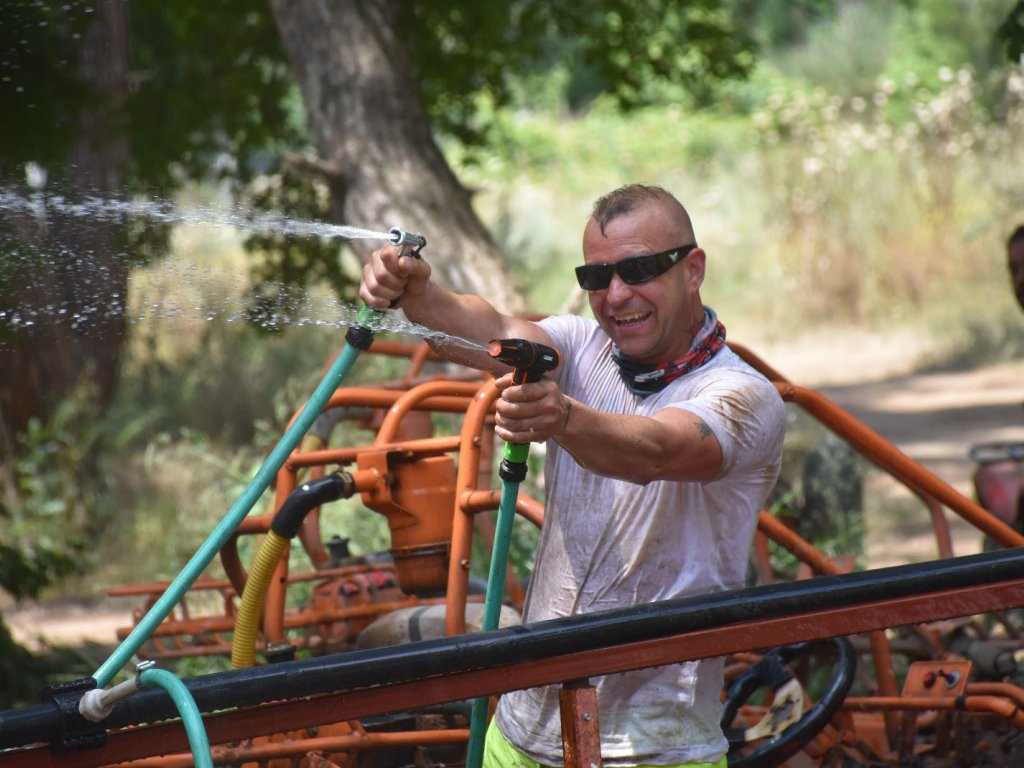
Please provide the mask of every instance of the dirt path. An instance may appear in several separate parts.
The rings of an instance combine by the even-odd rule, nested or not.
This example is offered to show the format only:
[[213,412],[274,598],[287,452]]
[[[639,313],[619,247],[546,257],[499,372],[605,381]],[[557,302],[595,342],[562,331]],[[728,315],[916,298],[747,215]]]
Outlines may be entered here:
[[[925,351],[911,337],[877,338],[844,335],[841,345],[832,338],[806,339],[797,346],[784,348],[764,344],[754,350],[794,382],[817,389],[964,494],[970,495],[972,466],[966,454],[972,444],[997,441],[1024,441],[1024,359],[969,371],[909,374]],[[868,476],[866,492],[867,556],[869,568],[937,557],[936,542],[927,513],[921,504],[897,484],[876,473]],[[43,641],[62,644],[113,643],[116,628],[128,624],[132,604],[125,603],[123,609],[114,604],[85,609],[76,607],[29,607],[4,611],[4,618],[20,641],[36,645]],[[981,539],[976,531],[954,515],[949,515],[955,555],[977,552]]]
[[[972,370],[923,373],[910,373],[928,352],[911,337],[896,337],[882,342],[875,337],[854,335],[830,344],[828,339],[806,340],[795,350],[765,350],[765,359],[796,383],[815,388],[963,494],[973,498],[972,474],[975,469],[967,454],[970,447],[978,443],[1024,441],[1024,360],[1011,361]],[[928,513],[920,502],[890,477],[874,472],[866,480],[867,558],[869,568],[937,558],[937,545]],[[978,552],[982,538],[974,528],[947,511],[956,555]],[[807,345],[818,351],[810,354]]]

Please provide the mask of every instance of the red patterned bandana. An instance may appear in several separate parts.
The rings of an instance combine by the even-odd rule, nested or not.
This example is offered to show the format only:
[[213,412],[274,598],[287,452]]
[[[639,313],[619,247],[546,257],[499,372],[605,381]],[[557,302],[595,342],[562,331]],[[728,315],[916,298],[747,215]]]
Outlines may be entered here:
[[710,307],[705,307],[705,323],[686,355],[679,359],[664,365],[650,365],[635,363],[624,356],[617,347],[613,347],[613,358],[619,368],[620,375],[626,384],[634,393],[643,397],[662,390],[671,382],[700,367],[712,359],[725,343],[726,330]]

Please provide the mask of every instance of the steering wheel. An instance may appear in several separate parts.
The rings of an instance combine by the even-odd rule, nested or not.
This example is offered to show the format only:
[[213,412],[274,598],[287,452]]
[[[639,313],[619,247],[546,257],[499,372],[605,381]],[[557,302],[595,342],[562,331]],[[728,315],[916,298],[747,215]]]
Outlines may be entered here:
[[[730,768],[770,768],[778,765],[797,753],[826,725],[842,704],[852,685],[856,668],[856,657],[849,639],[837,637],[827,641],[805,642],[785,646],[772,650],[734,682],[728,690],[720,722],[730,743],[728,764]],[[803,712],[803,693],[799,682],[786,665],[829,644],[833,646],[837,657],[829,686],[818,702],[807,711]],[[762,687],[774,690],[773,703],[762,721],[744,731],[730,727],[739,709],[753,694]],[[748,743],[768,736],[766,740],[751,751],[741,753],[741,749]]]

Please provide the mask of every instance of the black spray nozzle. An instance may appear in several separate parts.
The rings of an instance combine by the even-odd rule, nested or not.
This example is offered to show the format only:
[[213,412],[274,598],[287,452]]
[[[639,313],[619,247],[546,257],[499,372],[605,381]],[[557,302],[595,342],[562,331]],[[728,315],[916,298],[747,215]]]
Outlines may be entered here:
[[398,247],[401,255],[410,255],[417,258],[420,258],[420,252],[426,245],[426,239],[421,234],[408,232],[398,227],[392,227],[389,231],[389,243]]
[[559,356],[557,351],[548,346],[523,339],[495,339],[490,342],[488,352],[492,357],[513,367],[514,371],[513,381],[517,384],[539,380],[543,373],[555,369],[559,363]]

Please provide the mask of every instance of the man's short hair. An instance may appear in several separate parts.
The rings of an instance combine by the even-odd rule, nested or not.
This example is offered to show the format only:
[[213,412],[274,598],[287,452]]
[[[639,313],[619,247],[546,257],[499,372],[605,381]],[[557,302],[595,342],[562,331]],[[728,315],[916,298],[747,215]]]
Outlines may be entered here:
[[671,201],[681,209],[683,209],[677,198],[666,190],[658,186],[639,184],[629,184],[614,190],[601,197],[595,202],[591,216],[599,225],[601,233],[605,234],[605,226],[616,217],[629,213],[649,201]]

